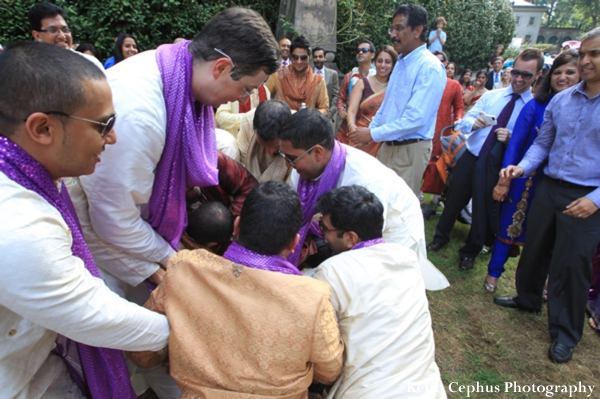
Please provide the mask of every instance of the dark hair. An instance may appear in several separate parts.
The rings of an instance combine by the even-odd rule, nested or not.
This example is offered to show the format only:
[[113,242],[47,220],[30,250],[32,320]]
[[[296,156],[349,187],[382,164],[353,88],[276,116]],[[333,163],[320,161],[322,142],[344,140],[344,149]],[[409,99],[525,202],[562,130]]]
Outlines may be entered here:
[[419,39],[423,42],[427,41],[426,40],[428,31],[428,14],[425,8],[418,5],[410,4],[401,4],[396,10],[393,15],[393,19],[399,15],[406,15],[408,20],[408,26],[413,30],[422,25],[423,29]]
[[448,61],[448,58],[445,52],[436,50],[436,51],[433,52],[433,55],[437,56],[438,55],[442,55],[443,59],[442,62],[444,62]]
[[313,58],[316,51],[323,51],[323,54],[326,55],[326,53],[324,49],[321,47],[319,46],[312,48],[312,52]]
[[294,148],[307,150],[311,147],[318,144],[322,145],[325,149],[332,149],[335,141],[334,129],[331,121],[318,110],[314,108],[305,108],[300,110],[286,120],[278,138],[282,140],[287,140],[291,142]]
[[215,242],[220,245],[227,242],[231,239],[233,232],[234,217],[230,210],[223,203],[216,201],[210,201],[201,205],[188,215],[188,224],[186,231],[190,237],[194,239],[198,244],[205,245],[211,242]]
[[243,76],[249,75],[254,76],[261,70],[268,75],[278,70],[280,65],[280,56],[279,47],[268,25],[256,11],[244,8],[235,7],[226,9],[210,19],[202,31],[195,36],[188,48],[193,57],[195,62],[211,61],[225,57],[213,49],[217,48],[227,54],[233,60],[237,73],[230,76],[236,81]]
[[398,54],[392,46],[388,45],[383,45],[385,46],[380,47],[376,54],[374,58],[377,59],[380,53],[384,52],[389,54],[391,56],[392,60],[392,69],[393,69],[397,60],[398,56]]
[[253,125],[254,130],[261,140],[268,142],[279,138],[280,133],[283,129],[284,124],[291,115],[291,110],[288,104],[283,101],[274,99],[270,99],[259,104],[254,114]]
[[538,103],[543,104],[548,103],[550,95],[556,94],[555,90],[551,86],[552,75],[556,69],[564,65],[569,63],[573,63],[577,64],[579,57],[578,51],[574,49],[570,49],[563,52],[556,57],[553,62],[552,66],[549,71],[545,76],[542,82],[538,87],[535,93],[535,98]]
[[292,54],[293,53],[295,49],[299,48],[304,49],[310,54],[310,44],[308,40],[303,36],[298,36],[292,40],[290,47],[290,54]]
[[41,23],[43,19],[57,17],[55,16],[59,15],[66,20],[66,16],[64,10],[60,7],[54,4],[46,2],[40,2],[31,7],[28,13],[28,17],[30,25],[30,30],[40,31],[41,27]]
[[315,210],[325,215],[329,215],[333,228],[343,230],[338,233],[338,238],[342,236],[344,232],[354,231],[362,241],[365,241],[377,238],[381,238],[384,224],[384,210],[383,206],[377,197],[372,192],[361,186],[355,185],[336,188],[327,192],[318,199]]
[[476,80],[480,75],[484,75],[486,77],[486,81],[487,81],[488,73],[486,70],[480,70],[478,71],[477,72],[475,78]]
[[365,38],[364,38],[357,41],[357,46],[363,43],[368,43],[371,52],[375,53],[376,49],[374,43],[369,40]]
[[[46,43],[31,41],[18,41],[6,45],[0,55],[0,86],[3,92],[0,98],[0,135],[11,136],[19,124],[33,112],[56,111],[72,114],[87,103],[87,99],[83,83],[87,80],[106,80],[105,74],[100,69],[80,54]],[[68,123],[69,119],[65,118],[64,123]]]
[[[468,69],[465,69],[461,75],[460,76],[458,81],[462,86],[463,82],[464,77],[467,73],[471,73],[472,76],[472,70]],[[469,83],[468,81],[467,83]]]
[[256,186],[248,195],[244,203],[240,216],[237,241],[239,245],[263,255],[272,255],[281,253],[294,239],[301,226],[302,220],[302,206],[298,195],[289,185],[282,182],[270,181]]
[[455,74],[457,71],[457,67],[456,63],[455,63],[451,61],[450,61],[446,67],[447,70],[449,66],[452,65],[454,66]]
[[97,50],[93,44],[89,43],[82,43],[77,46],[76,51],[82,53],[86,51],[88,51],[92,52],[93,56],[99,59],[99,54]]
[[500,48],[504,49],[504,45],[502,44],[498,44],[495,46],[495,50],[499,49]]
[[515,59],[513,66],[514,69],[518,60],[529,61],[533,60],[537,60],[537,64],[536,71],[538,72],[542,70],[544,63],[544,57],[542,51],[538,49],[532,48],[526,48],[519,53]]
[[137,41],[133,35],[126,33],[119,33],[115,42],[113,54],[115,59],[115,64],[120,62],[124,60],[125,58],[122,51],[122,47],[124,42],[126,38],[132,38],[135,42],[137,47]]

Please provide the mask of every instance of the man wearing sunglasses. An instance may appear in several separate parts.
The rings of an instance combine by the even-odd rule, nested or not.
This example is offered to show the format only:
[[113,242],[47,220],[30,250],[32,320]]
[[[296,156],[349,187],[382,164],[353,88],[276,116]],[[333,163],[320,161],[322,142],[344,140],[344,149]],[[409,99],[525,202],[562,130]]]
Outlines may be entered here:
[[[29,22],[32,35],[36,41],[48,43],[68,50],[72,50],[73,39],[72,38],[72,33],[65,20],[66,16],[64,10],[58,6],[54,4],[46,2],[41,2],[36,4],[29,10],[28,15]],[[81,53],[77,54],[83,56],[102,70],[105,69],[96,57]]]
[[280,134],[281,144],[281,154],[289,165],[294,168],[291,178],[292,187],[297,188],[303,207],[303,223],[300,232],[300,241],[294,252],[288,259],[294,264],[298,264],[307,252],[302,249],[306,238],[313,234],[312,219],[315,214],[314,207],[319,196],[333,188],[357,184],[363,186],[376,195],[385,208],[385,225],[382,238],[403,245],[417,253],[426,288],[432,290],[438,290],[449,286],[446,278],[427,259],[425,248],[424,223],[418,199],[400,177],[373,157],[362,151],[338,142],[335,138],[331,122],[323,115],[313,109],[303,109],[287,119]]
[[321,75],[315,74],[309,64],[310,45],[307,39],[302,36],[293,39],[290,49],[291,64],[269,77],[266,86],[271,93],[271,98],[281,100],[287,103],[293,111],[298,111],[304,103],[307,108],[316,108],[327,117],[329,110],[329,100],[325,78]]
[[[0,225],[0,290],[0,329],[4,332],[0,340],[0,383],[3,397],[98,398],[135,398],[121,350],[158,350],[168,342],[169,326],[166,318],[125,300],[110,290],[103,282],[93,258],[86,244],[63,178],[93,173],[107,147],[116,144],[116,135],[112,127],[115,115],[110,88],[102,71],[79,56],[45,43],[24,41],[10,44],[0,55],[0,87],[4,88],[0,101],[0,210],[3,219]],[[81,356],[68,355],[74,351]]]
[[[176,251],[187,222],[185,194],[187,188],[214,186],[218,183],[214,109],[232,100],[245,105],[252,94],[279,66],[279,52],[277,43],[264,19],[254,11],[242,8],[229,8],[214,16],[193,40],[163,45],[157,49],[140,53],[129,61],[107,71],[108,80],[113,92],[115,108],[119,116],[115,129],[123,138],[106,152],[104,161],[94,174],[80,179],[88,204],[78,208],[88,210],[91,226],[84,227],[87,241],[109,287],[122,295],[142,301],[148,297],[147,279],[156,284],[161,283],[167,261]],[[161,398],[178,398],[181,394],[172,379],[163,385],[154,374],[147,382]]]
[[[492,225],[488,223],[496,205],[492,201],[492,191],[501,167],[505,147],[522,108],[532,98],[531,87],[536,78],[540,76],[544,60],[542,52],[535,49],[525,49],[517,56],[511,75],[511,85],[507,88],[490,91],[484,94],[476,104],[455,127],[469,136],[466,144],[467,150],[458,161],[450,181],[445,207],[437,225],[434,240],[427,246],[430,251],[437,251],[449,242],[450,233],[461,210],[473,199],[473,213],[472,224],[465,245],[459,249],[459,270],[468,270],[473,268],[475,259],[485,245],[493,245]],[[496,117],[497,124],[493,126],[487,123],[486,114]]]
[[[501,176],[510,179],[529,175],[545,161],[544,176],[537,186],[536,193],[528,219],[534,222],[527,232],[523,252],[520,259],[516,277],[517,297],[496,297],[495,304],[539,313],[543,302],[542,293],[545,281],[548,276],[548,321],[550,336],[553,342],[549,350],[549,358],[556,363],[564,363],[571,360],[574,348],[582,338],[587,297],[592,278],[592,259],[600,239],[600,168],[597,155],[600,150],[600,27],[583,35],[579,51],[578,67],[582,82],[557,94],[548,106],[537,138],[520,163],[502,170]],[[599,311],[590,307],[591,312]]]

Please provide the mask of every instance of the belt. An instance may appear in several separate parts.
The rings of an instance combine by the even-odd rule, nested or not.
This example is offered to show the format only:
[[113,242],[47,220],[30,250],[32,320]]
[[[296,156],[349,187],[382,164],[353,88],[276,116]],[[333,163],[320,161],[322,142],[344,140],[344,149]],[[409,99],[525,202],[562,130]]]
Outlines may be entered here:
[[591,189],[595,189],[595,187],[591,186],[585,186],[573,183],[558,179],[555,179],[547,176],[547,177],[555,182],[559,185],[564,187],[573,188]]
[[391,141],[385,141],[385,144],[389,146],[401,146],[416,143],[423,141],[429,141],[431,140],[421,139],[409,139],[407,140],[399,141],[395,140]]

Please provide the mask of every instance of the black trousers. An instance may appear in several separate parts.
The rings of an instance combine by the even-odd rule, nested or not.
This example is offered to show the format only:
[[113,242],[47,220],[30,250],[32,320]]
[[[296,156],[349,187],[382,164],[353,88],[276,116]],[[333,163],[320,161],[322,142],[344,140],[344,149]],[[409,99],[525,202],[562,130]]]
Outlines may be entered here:
[[481,237],[481,230],[486,231],[485,227],[481,228],[480,224],[484,223],[487,227],[487,217],[485,207],[477,196],[483,196],[484,187],[477,184],[477,169],[480,165],[479,158],[467,150],[458,161],[450,179],[448,187],[447,198],[444,209],[436,227],[436,232],[433,241],[442,244],[449,242],[450,238],[450,233],[458,216],[463,208],[468,205],[469,201],[473,198],[473,203],[472,224],[465,245],[459,249],[460,256],[474,258],[478,255],[484,244],[484,238]]
[[555,180],[545,176],[540,182],[528,218],[528,226],[523,249],[516,275],[517,301],[528,309],[540,309],[542,302],[542,293],[545,281],[548,275],[548,308],[549,330],[552,340],[574,348],[580,340],[583,333],[585,311],[592,273],[592,262],[597,246],[600,241],[600,210],[584,219],[567,216],[562,213],[571,202],[586,195],[595,189],[577,186],[567,188]]

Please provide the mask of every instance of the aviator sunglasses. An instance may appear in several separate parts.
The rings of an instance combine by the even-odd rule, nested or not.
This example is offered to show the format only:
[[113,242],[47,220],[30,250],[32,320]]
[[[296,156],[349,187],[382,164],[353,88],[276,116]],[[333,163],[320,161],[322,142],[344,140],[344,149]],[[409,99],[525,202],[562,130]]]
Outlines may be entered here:
[[303,54],[305,55],[292,54],[291,57],[292,59],[296,60],[301,59],[299,60],[306,61],[308,59],[308,55]]
[[524,80],[528,80],[532,78],[533,78],[534,74],[528,71],[521,71],[516,69],[512,69],[510,73],[512,77],[517,77],[520,75]]

